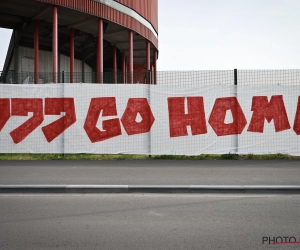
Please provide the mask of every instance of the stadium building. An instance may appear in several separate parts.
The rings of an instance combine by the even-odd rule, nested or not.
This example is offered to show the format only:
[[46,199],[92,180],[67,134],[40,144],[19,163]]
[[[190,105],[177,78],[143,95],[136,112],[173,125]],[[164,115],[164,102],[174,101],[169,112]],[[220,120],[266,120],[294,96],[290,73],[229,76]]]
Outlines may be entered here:
[[61,83],[65,82],[102,83],[143,83],[156,84],[156,76],[158,52],[158,0],[30,0],[0,0],[0,27],[4,28],[13,29],[12,35],[1,77],[1,83]]

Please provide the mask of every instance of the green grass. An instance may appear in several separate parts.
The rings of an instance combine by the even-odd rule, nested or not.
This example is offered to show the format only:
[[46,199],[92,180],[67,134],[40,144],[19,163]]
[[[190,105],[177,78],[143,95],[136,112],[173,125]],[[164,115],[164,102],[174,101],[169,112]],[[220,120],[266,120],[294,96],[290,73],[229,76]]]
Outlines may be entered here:
[[239,155],[232,153],[217,155],[206,154],[194,156],[178,155],[157,155],[153,156],[145,155],[111,155],[105,154],[101,155],[89,154],[64,154],[66,155],[58,154],[0,154],[0,160],[154,160],[158,159],[169,160],[276,160],[280,159],[291,160],[300,160],[300,156],[293,156],[282,154],[277,154],[257,155],[251,154],[243,155]]

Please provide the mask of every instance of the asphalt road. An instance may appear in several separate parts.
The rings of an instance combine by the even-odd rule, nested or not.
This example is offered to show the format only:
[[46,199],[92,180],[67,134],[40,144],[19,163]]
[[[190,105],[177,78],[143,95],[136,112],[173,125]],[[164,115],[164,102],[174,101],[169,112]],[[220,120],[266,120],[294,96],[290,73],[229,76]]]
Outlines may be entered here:
[[25,184],[32,185],[37,184],[86,185],[90,184],[95,185],[300,185],[300,161],[281,160],[259,161],[246,160],[242,161],[227,160],[221,161],[183,161],[161,160],[116,160],[114,161],[0,161],[0,184],[4,185],[15,184]]
[[156,194],[148,195],[137,194],[131,195],[106,195],[0,195],[0,249],[81,249],[128,249],[132,250],[149,249],[205,249],[211,250],[218,249],[256,249],[299,249],[299,245],[270,245],[268,240],[263,243],[263,236],[271,239],[275,237],[297,237],[298,241],[300,234],[300,196],[296,195],[259,196],[248,195],[244,196],[232,195],[160,195]]

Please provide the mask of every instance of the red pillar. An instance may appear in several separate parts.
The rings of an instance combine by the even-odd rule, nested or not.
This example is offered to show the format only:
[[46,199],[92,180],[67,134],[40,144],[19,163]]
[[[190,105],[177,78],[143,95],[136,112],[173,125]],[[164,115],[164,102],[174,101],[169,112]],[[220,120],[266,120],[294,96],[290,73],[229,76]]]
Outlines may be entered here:
[[74,28],[71,28],[70,31],[70,83],[74,83]]
[[157,84],[157,52],[155,49],[153,57],[153,84]]
[[52,58],[53,76],[53,82],[56,83],[58,82],[58,10],[57,6],[53,6],[52,9],[52,49]]
[[154,84],[154,79],[153,81],[154,77],[154,68],[152,64],[151,67],[151,83],[149,84]]
[[96,62],[97,71],[96,69],[97,75],[97,82],[99,83],[103,83],[103,20],[99,18],[98,21],[98,31],[97,48],[97,64]]
[[150,85],[150,43],[148,40],[146,43],[146,81],[147,85],[149,83]]
[[113,45],[113,81],[116,85],[117,81],[117,50],[116,45]]
[[38,84],[39,78],[39,20],[34,20],[34,83],[37,84]]
[[129,60],[128,65],[129,63],[128,67],[129,75],[129,83],[133,84],[133,33],[130,29],[129,31],[128,43],[129,45]]
[[128,61],[126,57],[125,59],[125,82],[127,85],[128,81]]
[[125,52],[123,52],[122,55],[122,83],[125,83],[126,82],[125,78],[126,74],[126,65],[125,56]]

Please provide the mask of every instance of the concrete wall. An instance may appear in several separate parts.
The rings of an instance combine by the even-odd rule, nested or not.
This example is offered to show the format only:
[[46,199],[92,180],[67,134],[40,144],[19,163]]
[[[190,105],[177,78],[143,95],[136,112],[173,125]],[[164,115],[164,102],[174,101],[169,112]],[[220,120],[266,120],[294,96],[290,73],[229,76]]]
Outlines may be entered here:
[[[27,73],[31,75],[32,72],[34,72],[34,49],[26,47],[18,46],[18,73],[23,73],[24,75],[23,79]],[[43,73],[52,74],[52,52],[40,50],[39,53],[39,72]],[[70,72],[70,58],[64,55],[60,55],[60,67],[59,71],[62,72],[62,71],[66,72],[66,82],[69,78],[67,72]],[[75,58],[74,67],[74,71],[77,73],[82,73],[82,61]],[[87,74],[86,78],[88,79],[88,77],[92,71],[92,68],[85,63],[84,66],[84,72]],[[14,70],[13,63],[10,64],[10,69]],[[77,79],[79,78],[74,78]],[[80,81],[81,83],[81,78]]]
[[[34,49],[32,48],[25,47],[19,46],[19,71],[21,72],[25,72],[30,71],[28,72],[33,72],[34,70],[33,64],[29,66],[30,65],[26,65],[24,61],[29,61],[34,60]],[[40,50],[39,55],[39,71],[42,72],[52,72],[52,52]],[[64,55],[60,55],[60,71],[70,72],[69,62],[70,61],[69,57]],[[82,72],[82,61],[77,59],[75,59],[75,72]],[[85,63],[84,69],[85,67],[85,72],[92,72],[92,71],[91,67],[86,64]]]

